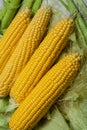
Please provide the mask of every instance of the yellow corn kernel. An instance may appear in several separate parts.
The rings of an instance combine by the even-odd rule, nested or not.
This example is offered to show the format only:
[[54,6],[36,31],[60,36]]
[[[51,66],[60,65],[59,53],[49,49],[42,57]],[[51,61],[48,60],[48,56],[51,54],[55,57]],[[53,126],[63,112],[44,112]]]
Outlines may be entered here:
[[44,7],[38,10],[38,11],[33,19],[22,36],[17,46],[12,55],[8,61],[0,76],[0,97],[4,97],[8,95],[10,90],[13,85],[19,74],[25,66],[31,56],[35,50],[39,45],[41,40],[42,40],[43,36],[46,31],[47,26],[49,22],[51,15],[51,11],[49,7],[47,6],[45,7]]
[[67,43],[67,41],[74,27],[74,23],[72,19],[65,19],[57,23],[57,25],[53,28],[42,42],[39,47],[35,52],[31,58],[28,63],[19,76],[17,80],[12,88],[11,92],[10,94],[17,103],[21,103],[25,98],[31,91],[36,85],[42,77],[50,68],[53,64],[60,54],[62,50],[63,50]]
[[34,127],[47,112],[56,100],[64,91],[70,84],[71,82],[74,78],[75,77],[80,66],[80,56],[76,53],[69,55],[60,60],[57,64],[52,67],[40,81],[32,91],[27,97],[21,104],[17,110],[16,110],[11,119],[9,124],[10,128],[10,130],[32,130]]
[[20,11],[13,20],[12,22],[6,31],[2,38],[0,42],[0,75],[1,73],[3,70],[3,69],[5,66],[8,60],[12,54],[18,42],[18,41],[21,37],[29,23],[30,19],[29,21],[29,10],[27,9],[23,10],[25,11]]

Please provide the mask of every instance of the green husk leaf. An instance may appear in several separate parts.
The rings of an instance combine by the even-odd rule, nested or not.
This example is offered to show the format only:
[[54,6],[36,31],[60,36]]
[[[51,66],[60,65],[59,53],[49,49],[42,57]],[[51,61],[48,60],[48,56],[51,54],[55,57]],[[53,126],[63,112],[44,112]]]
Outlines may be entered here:
[[2,20],[7,10],[6,4],[5,0],[2,8],[0,11],[0,22]]
[[35,0],[23,0],[22,4],[20,8],[20,10],[22,10],[26,8],[29,8],[29,10],[32,6]]
[[75,3],[77,7],[83,18],[87,26],[87,7],[84,2],[85,1],[79,0],[79,2],[74,0]]
[[77,15],[77,22],[80,29],[83,35],[85,40],[85,44],[87,45],[87,26],[79,13]]
[[40,7],[42,2],[42,0],[35,0],[35,4],[34,2],[31,12],[32,16],[34,16],[37,11]]
[[1,113],[0,115],[0,127],[4,128],[8,127],[8,125],[9,119],[8,121],[7,116],[2,115]]
[[9,121],[12,115],[15,110],[16,106],[12,105],[14,106],[10,105],[9,101],[9,97],[7,97],[3,99],[0,99],[0,130],[9,130]]
[[72,33],[69,38],[71,41],[76,42],[76,37],[75,33]]
[[1,22],[1,30],[6,29],[9,25],[14,17],[17,11],[20,6],[20,4],[21,0],[12,0],[9,2],[10,1],[6,1],[6,6],[5,6],[7,10],[4,16],[3,17],[2,21]]
[[0,127],[0,130],[9,130],[9,128],[6,128]]
[[7,106],[9,103],[8,99],[10,98],[8,97],[7,97],[3,99],[0,99],[0,113],[2,113],[6,111]]
[[[73,1],[74,0],[66,0],[67,4],[67,7],[71,14],[75,14],[73,13],[78,12],[78,10],[75,5]],[[60,0],[60,1],[61,1],[62,0]]]
[[61,0],[61,2],[67,10],[69,10],[67,5],[65,1],[63,0]]
[[12,115],[12,113],[8,113],[4,112],[6,113],[0,113],[0,130],[10,130],[9,127],[9,121]]

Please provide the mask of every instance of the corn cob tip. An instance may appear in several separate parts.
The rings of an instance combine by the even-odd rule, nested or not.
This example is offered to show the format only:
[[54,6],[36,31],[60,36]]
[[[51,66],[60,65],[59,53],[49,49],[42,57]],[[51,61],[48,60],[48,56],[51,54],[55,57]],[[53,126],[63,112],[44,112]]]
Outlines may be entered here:
[[46,5],[42,8],[47,8],[45,9],[49,11],[50,9],[51,11],[51,6],[50,5]]
[[75,23],[73,19],[71,18],[66,18],[65,21],[66,24],[67,22],[69,27],[70,25],[70,30],[69,34],[71,34],[74,30]]
[[74,19],[70,18],[69,19],[69,23],[73,23],[71,24],[72,26],[75,25]]
[[73,18],[65,18],[59,22],[63,21],[63,23],[67,23],[73,27],[73,26],[75,23]]
[[[81,61],[81,55],[77,52],[70,54],[69,58],[70,56],[73,57],[74,59],[78,59],[76,60]],[[66,57],[68,57],[67,55]]]
[[28,13],[30,10],[27,6],[24,11],[24,12]]
[[70,55],[71,56],[66,56],[65,60],[67,58],[71,59],[72,62],[71,62],[74,67],[73,69],[75,69],[77,71],[81,64],[81,57],[79,53],[77,52]]
[[48,5],[46,5],[42,7],[39,9],[43,9],[47,12],[53,13],[52,12],[51,7]]
[[74,54],[73,54],[76,60],[77,59],[80,63],[81,59],[81,55],[77,52]]
[[77,51],[75,54],[77,57],[80,56],[80,55]]
[[66,18],[68,19],[70,23],[74,23],[74,22],[73,18]]
[[[30,16],[30,11],[27,7],[23,10],[21,10],[19,11],[20,15],[21,16],[25,15],[26,16]],[[24,13],[21,13],[22,12]]]

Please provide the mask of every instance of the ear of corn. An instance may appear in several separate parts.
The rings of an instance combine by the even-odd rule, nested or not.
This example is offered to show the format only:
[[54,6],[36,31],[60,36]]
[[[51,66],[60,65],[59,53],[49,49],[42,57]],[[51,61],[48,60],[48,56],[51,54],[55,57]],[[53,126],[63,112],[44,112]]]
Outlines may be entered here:
[[0,41],[0,75],[2,71],[6,64],[8,60],[12,54],[17,44],[19,39],[20,39],[26,28],[27,27],[30,20],[29,19],[29,10],[27,9],[23,11],[21,11],[19,12],[14,19],[10,25]]
[[51,12],[50,8],[46,6],[46,7],[41,8],[37,13],[27,28],[19,42],[11,57],[10,58],[5,67],[3,70],[2,74],[0,76],[0,97],[2,97],[8,95],[9,92],[14,83],[18,76],[21,71],[24,67],[35,50],[39,45],[41,40],[42,40],[43,36],[45,32],[49,21],[51,16]]
[[39,81],[42,77],[49,69],[57,58],[66,45],[67,43],[68,38],[70,34],[71,33],[74,26],[73,26],[74,24],[72,19],[66,19],[59,22],[58,23],[51,31],[42,42],[39,47],[35,52],[24,69],[19,76],[17,80],[12,88],[10,95],[12,96],[17,103],[21,103],[23,100],[31,91]]
[[32,91],[22,103],[19,107],[15,112],[12,117],[10,121],[10,129],[13,130],[29,130],[33,129],[33,128],[40,119],[44,116],[55,101],[64,91],[69,85],[72,80],[75,76],[79,68],[80,64],[80,58],[78,54],[77,53],[69,55],[62,59],[47,72],[47,73],[40,81]]

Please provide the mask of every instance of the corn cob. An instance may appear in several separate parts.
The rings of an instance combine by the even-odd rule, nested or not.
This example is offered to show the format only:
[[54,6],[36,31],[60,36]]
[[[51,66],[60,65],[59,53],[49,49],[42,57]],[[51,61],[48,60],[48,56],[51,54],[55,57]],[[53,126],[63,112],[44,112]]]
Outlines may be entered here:
[[77,52],[73,54],[69,55],[60,60],[57,64],[52,67],[47,73],[40,81],[32,91],[22,103],[19,107],[15,112],[12,117],[9,124],[11,130],[29,130],[33,129],[33,128],[40,119],[44,116],[55,101],[64,91],[69,85],[75,76],[80,66],[80,59],[81,59]]
[[39,47],[35,52],[24,69],[19,76],[17,80],[12,88],[11,92],[10,94],[17,103],[21,103],[24,99],[31,91],[36,85],[42,77],[49,69],[57,58],[66,45],[67,43],[68,38],[72,31],[74,26],[73,27],[74,23],[72,19],[66,19],[57,23],[57,24],[46,37],[42,42]]
[[27,27],[30,20],[29,19],[29,10],[27,9],[23,11],[21,11],[19,12],[10,25],[0,41],[0,75],[2,71],[8,60],[12,54],[17,44],[19,39],[20,39],[26,28]]
[[11,57],[10,58],[5,67],[3,70],[2,74],[0,76],[0,97],[2,97],[8,95],[9,92],[11,88],[18,76],[21,71],[24,67],[35,50],[39,45],[41,40],[42,40],[44,34],[46,30],[46,28],[50,19],[51,15],[51,11],[49,7],[47,6],[45,7],[44,7],[39,10],[38,11],[33,19],[27,28],[19,42]]

